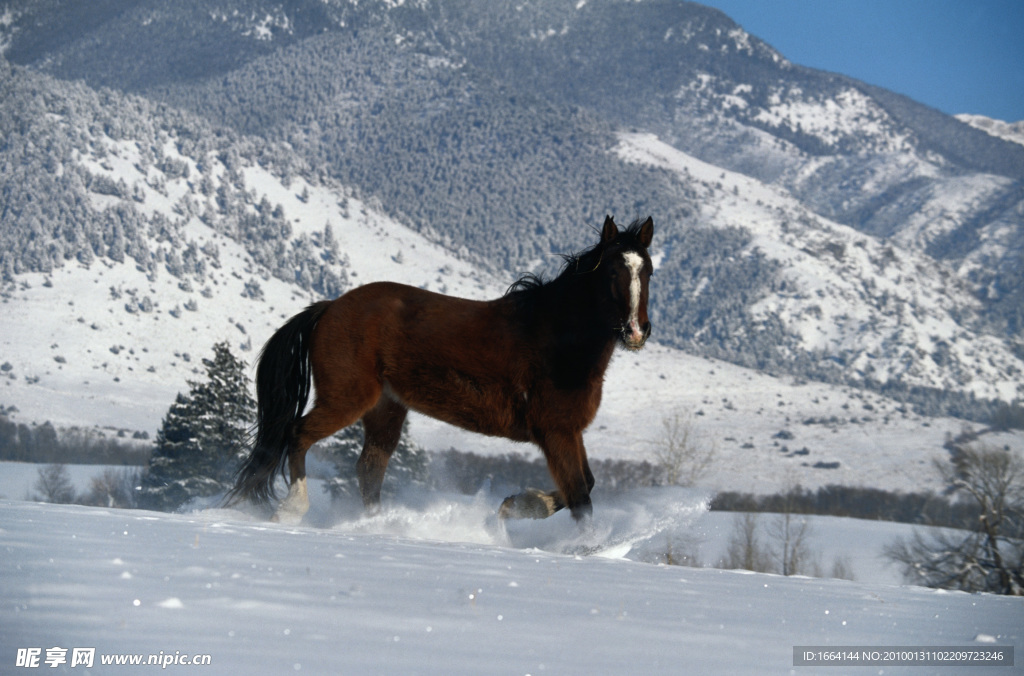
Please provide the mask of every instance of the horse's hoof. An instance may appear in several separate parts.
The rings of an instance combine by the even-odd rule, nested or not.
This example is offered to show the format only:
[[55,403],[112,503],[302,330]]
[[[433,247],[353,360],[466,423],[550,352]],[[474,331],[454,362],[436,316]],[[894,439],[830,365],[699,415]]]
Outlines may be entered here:
[[298,525],[302,523],[304,514],[296,511],[285,511],[279,510],[269,519],[273,523],[277,523],[283,525]]
[[309,503],[305,477],[301,478],[291,484],[288,495],[279,505],[275,513],[271,518],[271,522],[289,525],[298,525],[309,510]]
[[502,503],[498,511],[499,517],[503,519],[545,519],[566,506],[559,491],[542,492],[538,489],[528,488],[522,493],[507,497]]

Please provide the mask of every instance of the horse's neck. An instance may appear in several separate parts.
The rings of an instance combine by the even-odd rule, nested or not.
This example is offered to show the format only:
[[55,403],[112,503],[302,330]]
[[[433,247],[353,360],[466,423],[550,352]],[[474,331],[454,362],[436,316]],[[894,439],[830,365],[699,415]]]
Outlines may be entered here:
[[608,326],[595,312],[595,303],[585,294],[578,293],[572,288],[559,290],[543,302],[543,321],[549,322],[549,330],[553,339],[550,344],[554,359],[573,362],[575,367],[598,377],[603,374],[609,363],[614,350],[615,342],[613,327]]

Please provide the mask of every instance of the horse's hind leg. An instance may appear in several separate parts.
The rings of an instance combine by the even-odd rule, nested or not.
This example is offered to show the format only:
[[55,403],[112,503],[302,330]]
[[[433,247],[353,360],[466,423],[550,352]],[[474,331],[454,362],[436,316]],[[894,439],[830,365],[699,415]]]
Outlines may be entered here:
[[305,456],[310,447],[317,442],[356,422],[365,408],[355,404],[341,408],[323,404],[319,402],[296,424],[287,458],[289,474],[289,491],[287,496],[282,500],[273,516],[271,521],[286,523],[298,523],[309,509],[309,502],[306,481]]
[[361,496],[365,507],[372,511],[379,507],[382,483],[391,456],[399,443],[403,425],[408,409],[385,392],[374,407],[363,416],[365,440],[363,448],[357,464],[357,472]]

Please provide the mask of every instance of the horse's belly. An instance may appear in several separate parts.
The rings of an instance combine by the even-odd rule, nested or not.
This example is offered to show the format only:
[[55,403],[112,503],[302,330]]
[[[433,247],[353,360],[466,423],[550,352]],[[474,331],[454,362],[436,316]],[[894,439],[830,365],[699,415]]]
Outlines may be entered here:
[[529,441],[526,421],[526,397],[521,393],[517,395],[511,387],[493,383],[483,383],[460,374],[452,373],[428,383],[421,382],[416,386],[404,387],[402,383],[389,382],[392,389],[409,408],[425,415],[476,433],[507,438],[517,441]]

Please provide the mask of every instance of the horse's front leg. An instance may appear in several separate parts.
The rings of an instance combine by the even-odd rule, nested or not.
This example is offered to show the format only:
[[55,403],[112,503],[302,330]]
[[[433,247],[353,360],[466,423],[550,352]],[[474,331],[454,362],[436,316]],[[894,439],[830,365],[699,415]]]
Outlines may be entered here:
[[[503,519],[544,519],[559,511],[567,506],[566,501],[560,490],[543,491],[535,488],[528,488],[522,492],[508,497],[502,502],[497,515]],[[595,479],[584,453],[583,462],[584,474],[589,493],[594,487]]]
[[505,500],[499,512],[500,516],[518,518],[544,518],[568,506],[575,520],[582,524],[589,521],[592,514],[590,492],[594,484],[594,479],[587,460],[581,432],[549,431],[542,432],[534,431],[535,440],[541,448],[547,460],[549,471],[558,490],[546,493],[533,489]]

